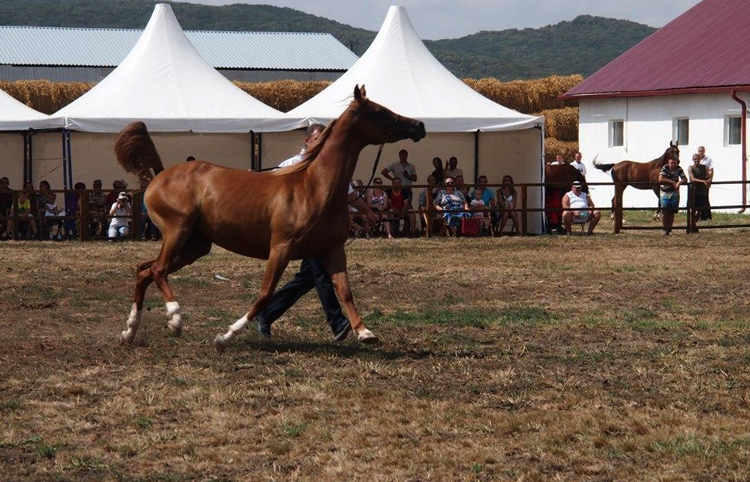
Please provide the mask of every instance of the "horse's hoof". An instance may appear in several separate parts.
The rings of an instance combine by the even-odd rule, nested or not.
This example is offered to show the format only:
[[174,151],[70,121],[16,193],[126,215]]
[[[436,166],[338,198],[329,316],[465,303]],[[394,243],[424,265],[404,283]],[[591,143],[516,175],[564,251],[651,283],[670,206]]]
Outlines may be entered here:
[[217,351],[220,353],[224,352],[225,349],[229,346],[229,342],[226,338],[225,336],[220,334],[214,340],[214,345]]
[[180,323],[173,323],[171,319],[167,325],[171,333],[174,337],[180,337],[182,333],[182,324]]
[[124,345],[131,344],[135,335],[128,334],[128,331],[122,331],[119,337],[118,337],[120,345]]
[[366,328],[358,332],[357,337],[358,341],[364,344],[375,344],[379,342],[379,338],[373,333],[368,329]]

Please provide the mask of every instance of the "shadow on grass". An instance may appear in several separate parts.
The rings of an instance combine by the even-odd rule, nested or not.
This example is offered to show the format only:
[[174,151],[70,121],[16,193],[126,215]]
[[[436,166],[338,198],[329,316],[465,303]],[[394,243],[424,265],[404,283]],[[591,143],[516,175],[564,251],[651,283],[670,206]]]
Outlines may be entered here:
[[300,353],[329,356],[333,355],[344,358],[368,358],[384,360],[397,360],[401,359],[418,360],[434,356],[441,356],[441,354],[425,349],[406,350],[402,349],[392,350],[379,345],[364,345],[356,342],[340,343],[290,340],[286,341],[278,340],[262,340],[254,338],[244,340],[237,344],[237,348],[254,350],[266,353]]

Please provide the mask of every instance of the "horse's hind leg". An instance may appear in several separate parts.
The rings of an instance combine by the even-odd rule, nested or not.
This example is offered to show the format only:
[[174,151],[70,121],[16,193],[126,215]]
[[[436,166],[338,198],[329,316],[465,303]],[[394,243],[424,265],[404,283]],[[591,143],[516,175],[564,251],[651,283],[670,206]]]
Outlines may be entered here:
[[142,311],[145,292],[148,287],[153,281],[153,277],[151,276],[150,269],[155,260],[149,260],[138,265],[137,270],[137,278],[135,287],[134,300],[126,325],[126,330],[122,331],[120,339],[121,343],[132,343],[139,325]]
[[660,199],[661,201],[660,193],[658,188],[657,188],[653,190],[657,198],[657,209],[654,215],[653,220],[657,220],[661,218],[661,212]]
[[224,334],[218,335],[214,340],[214,345],[217,350],[221,352],[228,347],[234,337],[245,328],[248,323],[261,311],[267,307],[271,300],[274,291],[283,272],[288,264],[289,260],[288,247],[285,245],[281,246],[272,244],[271,249],[262,281],[261,288],[259,296],[251,310],[229,327],[229,330]]

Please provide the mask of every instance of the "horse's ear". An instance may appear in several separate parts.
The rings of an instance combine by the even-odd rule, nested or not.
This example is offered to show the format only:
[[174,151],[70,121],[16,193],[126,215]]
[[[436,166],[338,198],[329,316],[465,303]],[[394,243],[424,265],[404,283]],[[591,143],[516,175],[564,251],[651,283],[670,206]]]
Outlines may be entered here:
[[367,97],[365,85],[363,84],[361,88],[361,94],[363,98],[365,98]]
[[360,85],[355,85],[354,92],[354,97],[356,101],[363,100],[361,99],[365,96],[363,95],[364,87],[361,92],[359,86]]
[[678,145],[672,140],[670,140],[670,147],[675,147]]

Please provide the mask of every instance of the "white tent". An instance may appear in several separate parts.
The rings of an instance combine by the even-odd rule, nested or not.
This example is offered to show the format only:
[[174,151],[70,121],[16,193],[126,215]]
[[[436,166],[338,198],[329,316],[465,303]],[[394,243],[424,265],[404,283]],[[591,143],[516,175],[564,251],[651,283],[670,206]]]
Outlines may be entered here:
[[50,117],[31,108],[20,102],[5,92],[0,89],[0,131],[24,131],[30,129],[63,128],[63,120],[59,117]]
[[472,89],[446,69],[429,51],[414,29],[404,7],[392,6],[378,34],[366,52],[345,74],[316,96],[289,112],[290,117],[308,118],[315,122],[327,123],[339,116],[349,103],[355,84],[365,84],[369,97],[403,115],[419,119],[424,122],[428,132],[460,132],[518,130],[542,125],[542,118],[525,115],[493,102]]
[[225,78],[201,57],[182,30],[169,5],[157,4],[150,20],[139,40],[128,55],[114,71],[83,96],[59,111],[56,115],[66,117],[66,128],[88,132],[118,132],[132,120],[142,120],[153,132],[180,132],[219,133],[282,130],[293,127],[283,114],[248,95]]
[[[419,184],[426,184],[427,175],[433,170],[432,159],[437,156],[444,162],[451,156],[457,157],[467,183],[473,183],[478,175],[487,175],[491,184],[499,183],[505,174],[512,174],[516,183],[540,183],[543,176],[543,119],[522,114],[495,103],[473,90],[452,74],[429,52],[413,27],[404,7],[392,6],[377,36],[369,48],[351,69],[322,92],[288,113],[289,118],[326,124],[340,115],[352,99],[355,84],[365,85],[368,97],[399,114],[419,119],[426,124],[427,138],[418,144],[404,141],[386,146],[383,157],[385,167],[397,160],[397,152],[402,148],[409,150],[409,161],[416,165]],[[299,133],[263,134],[261,158],[263,167],[269,167],[294,154],[302,140]],[[375,148],[367,148],[360,157],[355,176],[366,181],[369,177]],[[526,201],[529,208],[543,207],[541,189],[531,187]],[[540,232],[542,225],[539,213],[529,216],[529,232]]]

